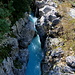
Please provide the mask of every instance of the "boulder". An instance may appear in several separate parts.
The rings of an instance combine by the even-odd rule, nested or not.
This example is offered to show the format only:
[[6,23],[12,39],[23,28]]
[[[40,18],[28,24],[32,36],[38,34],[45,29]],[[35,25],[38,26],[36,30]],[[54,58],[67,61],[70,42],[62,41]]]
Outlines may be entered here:
[[75,68],[75,56],[68,56],[66,59],[67,66],[68,65],[72,67]]

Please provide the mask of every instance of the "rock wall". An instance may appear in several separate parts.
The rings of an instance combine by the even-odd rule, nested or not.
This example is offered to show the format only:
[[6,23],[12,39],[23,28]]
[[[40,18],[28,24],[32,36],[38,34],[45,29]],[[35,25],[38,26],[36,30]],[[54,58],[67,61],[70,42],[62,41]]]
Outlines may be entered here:
[[[62,25],[58,25],[60,22],[62,18],[62,17],[58,12],[57,10],[56,10],[58,6],[57,5],[54,1],[58,1],[59,3],[63,1],[59,0],[61,1],[55,0],[40,0],[42,1],[37,0],[36,3],[37,7],[38,5],[39,10],[39,14],[40,16],[38,20],[37,24],[36,28],[37,26],[38,34],[40,35],[41,41],[43,45],[42,49],[43,47],[44,49],[44,57],[41,64],[42,66],[42,75],[75,75],[74,70],[75,70],[74,65],[74,56],[70,56],[66,58],[67,57],[63,57],[66,55],[62,47],[64,44],[64,43],[63,39],[58,36],[63,34],[63,29]],[[72,57],[72,61],[71,59]]]
[[[35,5],[36,3],[36,7],[39,9],[38,13],[39,11],[38,15],[39,13],[38,20],[36,26],[37,31],[40,36],[42,45],[42,47],[44,50],[44,57],[41,64],[42,74],[43,75],[75,75],[75,56],[73,56],[63,57],[68,53],[65,53],[65,52],[61,46],[65,45],[64,44],[64,43],[63,39],[58,36],[63,34],[63,27],[62,25],[58,25],[60,22],[62,18],[61,14],[59,14],[57,10],[56,10],[58,6],[57,5],[54,1],[59,1],[59,3],[63,1],[61,0],[36,0]],[[12,28],[13,35],[16,37],[7,36],[7,37],[4,41],[3,39],[2,45],[1,43],[0,46],[5,46],[3,47],[8,46],[12,47],[11,48],[11,52],[10,52],[8,57],[6,57],[0,65],[0,75],[23,75],[25,74],[26,66],[28,61],[29,51],[28,53],[28,48],[27,48],[29,44],[35,35],[34,26],[34,24],[29,20],[29,16],[26,12],[24,15],[24,18],[22,18],[17,21],[16,22]]]
[[6,57],[0,65],[0,75],[25,75],[26,66],[28,61],[29,51],[28,53],[28,48],[27,48],[29,44],[33,38],[35,34],[34,28],[34,24],[29,20],[29,16],[26,12],[24,15],[24,18],[22,18],[17,21],[16,22],[13,26],[12,28],[12,32],[15,37],[15,38],[10,36],[6,36],[8,37],[4,40],[3,41],[1,45],[5,47],[6,46],[10,46],[11,48],[11,52],[10,50],[9,56]]

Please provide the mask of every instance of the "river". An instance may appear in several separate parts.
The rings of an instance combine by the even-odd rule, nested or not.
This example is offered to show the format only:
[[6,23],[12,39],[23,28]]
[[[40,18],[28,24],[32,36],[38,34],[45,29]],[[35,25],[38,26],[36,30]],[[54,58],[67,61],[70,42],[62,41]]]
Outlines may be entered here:
[[[37,36],[33,38],[33,39],[28,47],[29,53],[29,60],[27,65],[27,69],[26,70],[25,75],[41,75],[41,66],[40,66],[42,58],[43,58],[42,55],[42,51],[40,39],[39,35],[37,35]],[[29,17],[30,21],[34,23],[34,30],[36,30],[35,25],[37,21],[37,18],[32,16],[31,14]]]

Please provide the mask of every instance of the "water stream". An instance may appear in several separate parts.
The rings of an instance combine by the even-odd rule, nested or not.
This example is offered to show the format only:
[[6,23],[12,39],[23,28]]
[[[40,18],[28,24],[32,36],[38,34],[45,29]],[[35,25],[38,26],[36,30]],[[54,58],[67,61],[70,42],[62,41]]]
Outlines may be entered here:
[[[29,46],[28,45],[29,55],[29,59],[27,67],[25,74],[26,75],[41,75],[41,67],[40,66],[42,58],[42,52],[40,38],[38,34],[34,39],[33,37],[33,39]],[[34,23],[34,26],[37,20],[37,18],[32,16],[31,14],[30,17],[30,21]]]

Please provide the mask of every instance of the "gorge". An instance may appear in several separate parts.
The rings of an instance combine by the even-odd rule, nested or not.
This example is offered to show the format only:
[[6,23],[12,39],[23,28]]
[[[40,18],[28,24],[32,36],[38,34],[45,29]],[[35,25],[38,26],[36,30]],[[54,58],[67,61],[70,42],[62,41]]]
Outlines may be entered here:
[[[38,34],[33,38],[33,39],[28,47],[29,53],[29,60],[27,65],[27,69],[26,70],[25,75],[41,75],[41,67],[42,55],[42,51],[43,53],[41,46],[40,38]],[[35,23],[37,22],[37,18],[33,17],[31,14],[29,18],[30,20],[30,21],[34,23],[34,30],[37,31],[35,27]]]
[[[25,12],[23,16],[23,17],[18,20],[11,26],[11,33],[8,33],[4,35],[5,37],[0,45],[0,75],[75,75],[75,13],[74,15],[75,8],[71,3],[70,1],[64,0],[35,0],[31,3],[33,3],[31,6],[31,12]],[[29,0],[25,1],[25,5],[27,1],[31,1]],[[29,8],[28,5],[27,7]],[[27,10],[26,8],[25,10]],[[7,17],[6,19],[8,19]],[[30,6],[30,3],[29,4]],[[21,11],[20,12],[21,14]],[[15,17],[14,18],[15,20]]]

